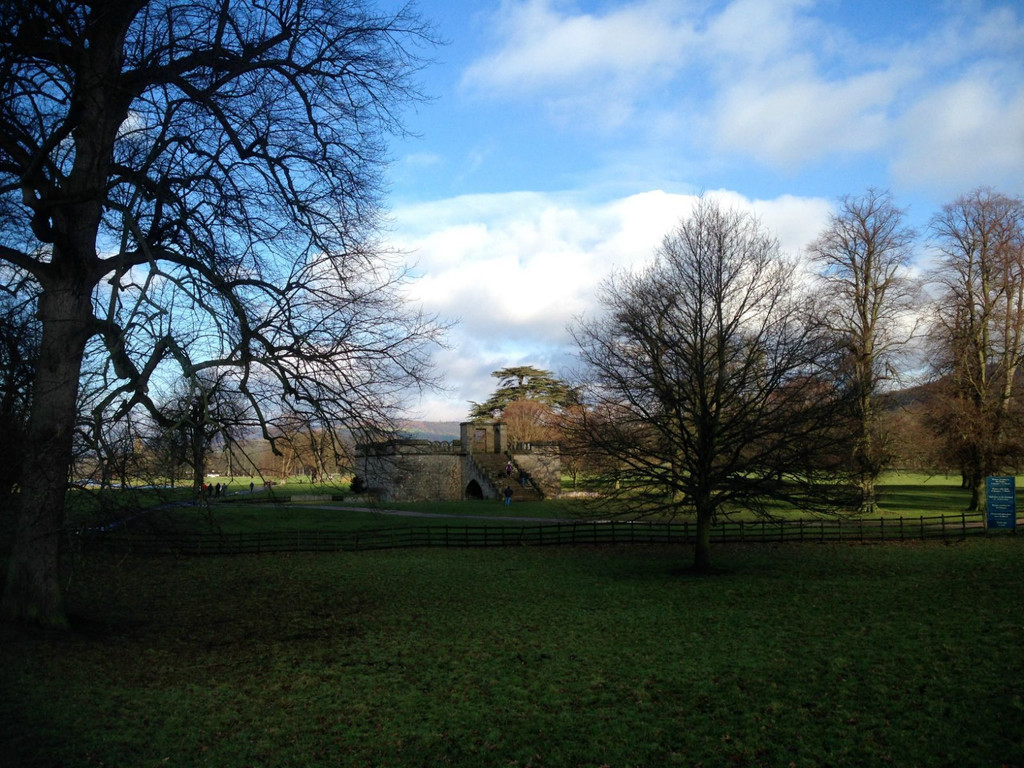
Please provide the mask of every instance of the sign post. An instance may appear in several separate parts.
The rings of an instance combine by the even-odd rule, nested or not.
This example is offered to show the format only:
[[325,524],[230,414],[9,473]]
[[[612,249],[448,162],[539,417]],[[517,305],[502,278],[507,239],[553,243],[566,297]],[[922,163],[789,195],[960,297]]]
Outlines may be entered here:
[[1016,515],[1015,476],[991,476],[986,478],[986,527],[989,531],[994,529],[1015,531]]

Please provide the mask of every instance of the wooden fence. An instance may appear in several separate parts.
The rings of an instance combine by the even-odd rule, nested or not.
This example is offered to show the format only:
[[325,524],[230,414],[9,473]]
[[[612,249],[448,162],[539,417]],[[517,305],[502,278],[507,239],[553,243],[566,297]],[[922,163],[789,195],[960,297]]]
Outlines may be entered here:
[[[309,531],[244,533],[198,533],[176,534],[131,533],[122,530],[84,532],[77,535],[78,542],[87,549],[154,554],[217,555],[298,552],[327,552],[429,547],[440,548],[631,544],[688,544],[695,540],[696,524],[692,522],[657,523],[645,522],[597,521],[514,525],[417,525],[352,532]],[[712,542],[724,543],[837,542],[897,541],[923,539],[957,539],[986,533],[983,514],[963,514],[926,517],[854,519],[840,518],[788,521],[722,522],[712,528]]]

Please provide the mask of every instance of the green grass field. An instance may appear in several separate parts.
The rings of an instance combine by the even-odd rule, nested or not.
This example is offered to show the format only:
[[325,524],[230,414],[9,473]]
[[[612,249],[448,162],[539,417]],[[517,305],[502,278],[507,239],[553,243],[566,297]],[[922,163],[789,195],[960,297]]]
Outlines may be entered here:
[[[219,530],[228,533],[251,533],[261,531],[352,531],[414,525],[452,525],[451,517],[464,518],[475,526],[488,523],[508,525],[501,518],[508,516],[531,519],[568,521],[576,519],[609,516],[610,510],[605,507],[593,507],[584,501],[571,499],[536,502],[515,502],[508,509],[498,501],[475,501],[372,504],[360,510],[343,508],[366,503],[348,494],[348,500],[341,502],[304,502],[291,500],[334,492],[345,496],[340,488],[324,490],[319,486],[293,484],[276,488],[272,494],[259,493],[249,496],[247,482],[243,492],[212,504],[210,511],[188,509],[168,515],[174,527],[203,527],[214,521]],[[880,515],[890,518],[959,513],[966,508],[970,493],[959,488],[959,478],[894,473],[886,476],[881,492]],[[411,518],[385,514],[392,510],[417,512],[435,516]],[[781,516],[806,517],[806,513],[777,509]],[[755,519],[753,515],[739,512],[732,519]],[[1019,508],[1024,509],[1024,483],[1021,484]],[[275,497],[279,503],[268,503]]]
[[64,636],[0,627],[0,766],[664,766],[1024,766],[1024,618],[1017,599],[1024,560],[1024,539],[1004,535],[952,544],[732,546],[715,548],[718,575],[696,579],[677,572],[692,556],[687,549],[657,547],[407,551],[196,559],[87,557],[76,562],[68,593],[75,630]]
[[[211,499],[210,514],[204,509],[199,516],[190,512],[178,516],[175,525],[216,524],[223,531],[234,533],[264,530],[350,530],[408,525],[409,521],[382,514],[383,508],[471,518],[496,518],[508,515],[528,518],[564,520],[610,516],[615,510],[574,499],[540,502],[514,502],[509,510],[498,501],[481,501],[368,504],[365,498],[352,496],[347,484],[317,485],[292,481],[263,492],[258,481],[256,494],[249,494],[249,478],[231,478],[225,497]],[[970,494],[959,487],[959,478],[905,473],[890,473],[884,476],[880,488],[880,515],[890,518],[959,513],[967,507]],[[190,488],[166,489],[143,488],[130,490],[75,490],[69,496],[69,521],[73,528],[123,519],[139,511],[193,499]],[[807,513],[776,507],[772,512],[783,517],[805,517]],[[301,502],[303,498],[325,496],[344,497],[342,502]],[[369,508],[367,512],[339,511],[322,507],[357,506]],[[443,519],[419,518],[417,525],[447,525]],[[734,509],[732,519],[753,519],[754,515]],[[1024,482],[1020,482],[1018,506],[1024,510]],[[210,477],[210,481],[228,479]]]

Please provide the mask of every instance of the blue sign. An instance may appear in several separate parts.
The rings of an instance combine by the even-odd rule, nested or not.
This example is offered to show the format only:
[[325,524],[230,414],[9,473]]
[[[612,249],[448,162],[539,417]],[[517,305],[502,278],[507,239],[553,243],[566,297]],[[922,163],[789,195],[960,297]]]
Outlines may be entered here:
[[1016,523],[1016,509],[1015,476],[992,476],[986,478],[986,495],[987,529],[1005,529],[1014,530]]

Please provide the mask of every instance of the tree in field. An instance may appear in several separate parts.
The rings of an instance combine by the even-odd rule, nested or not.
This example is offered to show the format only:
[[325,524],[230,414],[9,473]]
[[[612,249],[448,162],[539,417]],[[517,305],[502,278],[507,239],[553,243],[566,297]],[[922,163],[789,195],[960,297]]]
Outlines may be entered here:
[[53,626],[66,625],[57,567],[80,373],[86,345],[95,340],[109,373],[111,413],[159,409],[153,398],[163,381],[195,381],[200,371],[234,369],[240,391],[269,435],[267,410],[286,400],[314,408],[333,426],[386,425],[409,387],[430,383],[425,351],[440,333],[436,322],[408,309],[399,296],[405,269],[377,246],[385,137],[401,129],[397,109],[416,94],[410,80],[422,62],[414,53],[430,32],[407,7],[391,15],[372,13],[363,0],[274,0],[256,4],[232,0],[125,0],[121,2],[10,0],[0,11],[0,259],[29,275],[40,295],[37,311],[42,330],[24,456],[20,514],[2,602],[4,617]]
[[936,365],[943,381],[943,391],[934,416],[946,443],[946,454],[960,465],[966,484],[972,492],[969,509],[979,509],[984,476],[1015,466],[1024,455],[1024,447],[1019,436],[1023,422],[1017,396],[1017,380],[1024,357],[1024,201],[982,187],[945,206],[932,220],[932,234],[943,257],[934,276],[941,288],[931,333]]
[[509,442],[514,443],[523,443],[554,439],[556,433],[555,424],[555,413],[576,401],[576,394],[569,385],[557,378],[549,371],[530,366],[513,366],[494,371],[491,375],[498,380],[498,388],[483,404],[472,403],[470,417],[475,420],[498,418],[507,424]]
[[555,421],[555,430],[559,444],[562,469],[570,477],[573,489],[578,489],[581,481],[586,475],[599,475],[608,469],[606,457],[596,450],[587,433],[588,419],[593,418],[586,404],[578,402],[560,410]]
[[229,369],[223,370],[204,369],[193,381],[180,383],[174,396],[150,413],[159,428],[176,432],[181,438],[175,442],[185,446],[184,457],[189,467],[194,491],[199,492],[205,480],[209,458],[215,447],[236,442],[245,427],[253,422],[251,410],[239,392]]
[[89,422],[79,424],[76,435],[72,475],[75,481],[86,480],[96,483],[105,488],[110,488],[116,484],[123,488],[149,476],[143,456],[138,454],[141,438],[133,413],[115,422],[102,422],[100,414],[92,414]]
[[274,429],[280,444],[280,476],[285,477],[295,474],[309,474],[312,482],[324,482],[344,467],[352,467],[354,459],[351,449],[334,431],[321,427],[314,413],[292,410],[282,414],[274,420]]
[[711,522],[723,511],[742,507],[766,512],[766,503],[781,499],[821,510],[835,503],[845,484],[834,474],[845,401],[832,376],[839,353],[828,330],[814,324],[793,283],[793,270],[780,253],[777,242],[748,214],[725,210],[707,197],[665,238],[652,264],[642,270],[615,274],[604,283],[599,297],[605,313],[597,318],[580,322],[574,331],[582,367],[586,407],[579,422],[595,452],[612,461],[606,483],[638,513],[695,512],[698,523],[694,570],[709,571]]
[[847,378],[852,397],[854,438],[852,455],[853,469],[861,488],[861,510],[867,514],[875,512],[877,479],[892,457],[890,443],[879,414],[879,395],[886,384],[898,378],[900,357],[905,356],[918,324],[913,314],[919,303],[919,291],[908,275],[915,232],[906,225],[904,212],[896,206],[890,195],[870,188],[862,197],[843,197],[838,211],[832,214],[825,229],[809,249],[819,270],[821,320],[839,340],[845,352],[840,373]]
[[141,431],[142,436],[140,440],[143,449],[146,475],[162,484],[167,482],[172,489],[178,486],[180,480],[187,479],[189,485],[192,485],[192,473],[189,464],[190,438],[185,432],[174,427],[163,427],[150,423],[147,429]]

